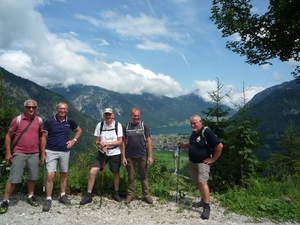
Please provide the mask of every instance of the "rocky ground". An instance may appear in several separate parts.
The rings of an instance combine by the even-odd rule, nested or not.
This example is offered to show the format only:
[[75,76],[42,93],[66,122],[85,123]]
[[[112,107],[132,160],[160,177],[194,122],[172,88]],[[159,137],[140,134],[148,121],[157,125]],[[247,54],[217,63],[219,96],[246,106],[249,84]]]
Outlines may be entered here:
[[191,207],[191,201],[199,201],[199,199],[186,198],[178,204],[174,201],[170,202],[162,202],[155,198],[151,206],[139,199],[134,200],[130,205],[125,205],[124,202],[118,203],[109,198],[103,197],[101,207],[100,206],[100,196],[94,197],[92,203],[83,206],[79,206],[80,196],[69,196],[71,202],[71,206],[66,206],[58,202],[58,198],[53,198],[52,205],[50,212],[42,212],[42,206],[44,202],[44,197],[37,197],[41,206],[37,207],[33,207],[26,203],[26,195],[22,194],[18,194],[11,197],[9,211],[5,214],[0,214],[0,224],[11,225],[27,224],[30,225],[50,224],[57,225],[65,225],[72,224],[76,225],[93,224],[119,225],[136,224],[142,225],[163,224],[181,224],[185,225],[208,224],[222,224],[239,225],[244,224],[251,225],[265,224],[267,225],[284,224],[289,225],[295,223],[287,222],[274,222],[260,218],[260,220],[231,213],[227,214],[224,213],[225,209],[220,206],[216,200],[212,199],[211,208],[211,215],[209,220],[204,220],[200,219],[200,213],[201,209]]

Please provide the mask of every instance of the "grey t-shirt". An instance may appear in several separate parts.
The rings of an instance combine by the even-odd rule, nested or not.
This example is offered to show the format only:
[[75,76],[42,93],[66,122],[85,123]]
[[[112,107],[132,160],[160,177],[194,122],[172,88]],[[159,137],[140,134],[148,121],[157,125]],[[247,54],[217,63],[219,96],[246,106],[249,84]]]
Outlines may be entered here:
[[150,131],[149,127],[143,122],[141,121],[137,124],[127,123],[123,128],[123,133],[126,140],[125,151],[125,157],[128,158],[140,158],[147,157],[148,153],[146,145],[146,138],[150,136]]

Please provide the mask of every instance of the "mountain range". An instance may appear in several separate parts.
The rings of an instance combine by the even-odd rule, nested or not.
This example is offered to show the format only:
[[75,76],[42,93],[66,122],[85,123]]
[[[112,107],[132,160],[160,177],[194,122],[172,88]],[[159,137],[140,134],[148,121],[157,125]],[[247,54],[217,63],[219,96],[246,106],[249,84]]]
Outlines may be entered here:
[[[55,106],[58,102],[63,101],[69,103],[69,114],[77,120],[81,122],[85,132],[88,136],[92,136],[95,125],[102,119],[103,109],[109,107],[113,108],[116,120],[122,123],[130,122],[130,109],[137,106],[141,111],[141,119],[152,127],[166,127],[176,125],[186,125],[190,116],[196,113],[202,115],[205,110],[209,107],[214,107],[213,103],[206,102],[194,93],[189,94],[174,98],[163,96],[157,96],[149,93],[145,93],[140,95],[128,94],[122,94],[104,89],[96,86],[92,86],[77,84],[64,87],[60,84],[44,87],[40,86],[33,82],[13,74],[0,67],[2,72],[4,83],[4,99],[10,100],[14,102],[21,112],[23,103],[26,99],[31,98],[35,99],[39,105],[38,113],[43,118],[55,114]],[[268,88],[254,96],[247,104],[249,108],[248,115],[259,122],[257,130],[267,142],[263,151],[269,153],[279,151],[276,144],[280,139],[284,131],[292,121],[298,126],[300,126],[300,89],[295,80]],[[230,110],[230,116],[234,116],[236,110]]]

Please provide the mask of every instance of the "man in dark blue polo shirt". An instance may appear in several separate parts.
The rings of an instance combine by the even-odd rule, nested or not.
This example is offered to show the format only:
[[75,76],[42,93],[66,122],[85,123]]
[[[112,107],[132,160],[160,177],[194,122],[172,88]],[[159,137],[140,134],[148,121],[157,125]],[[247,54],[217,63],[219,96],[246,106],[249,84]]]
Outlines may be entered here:
[[[190,123],[193,133],[191,134],[189,142],[178,142],[178,147],[184,148],[188,148],[189,164],[190,175],[192,180],[196,182],[202,197],[202,200],[199,205],[203,206],[203,210],[201,214],[201,219],[209,219],[210,213],[210,207],[209,203],[210,201],[209,196],[210,192],[207,182],[209,178],[210,166],[213,163],[218,159],[222,151],[223,145],[217,136],[208,128],[203,130],[202,121],[199,115],[196,114],[190,117]],[[211,148],[214,148],[214,152],[211,156]],[[202,131],[204,132],[202,136]]]
[[[46,212],[50,210],[52,200],[53,180],[56,170],[58,163],[60,174],[60,186],[61,196],[58,202],[65,204],[70,204],[70,201],[65,193],[67,178],[68,167],[70,154],[70,150],[82,133],[82,129],[78,126],[74,119],[70,118],[66,115],[68,111],[68,104],[60,102],[56,107],[57,113],[54,117],[51,117],[46,120],[42,131],[43,133],[41,141],[41,148],[42,154],[46,154],[46,165],[47,169],[46,188],[46,192],[47,198],[44,205],[43,210]],[[74,138],[70,140],[70,130],[74,130],[75,134]]]

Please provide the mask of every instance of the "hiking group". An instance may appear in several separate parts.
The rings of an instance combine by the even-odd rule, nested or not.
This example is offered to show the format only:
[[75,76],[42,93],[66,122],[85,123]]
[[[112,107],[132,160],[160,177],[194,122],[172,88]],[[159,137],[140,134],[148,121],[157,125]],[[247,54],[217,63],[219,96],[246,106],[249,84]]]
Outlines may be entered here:
[[[6,184],[4,196],[0,208],[0,214],[7,212],[10,198],[16,185],[22,181],[23,172],[26,166],[27,176],[28,195],[27,202],[33,206],[40,206],[34,194],[35,181],[38,177],[39,160],[47,171],[44,183],[46,190],[46,197],[42,211],[47,212],[51,209],[53,182],[56,170],[59,170],[60,197],[59,202],[67,205],[71,203],[66,194],[67,174],[69,166],[70,151],[72,147],[78,140],[82,134],[82,130],[73,118],[67,116],[68,110],[68,104],[61,102],[56,105],[56,114],[46,119],[44,123],[40,117],[36,116],[37,102],[31,99],[24,101],[24,112],[12,120],[8,131],[5,137],[5,146],[6,152],[5,159],[7,164],[11,163],[9,179]],[[87,191],[83,196],[79,204],[84,205],[92,202],[92,191],[97,173],[103,170],[107,163],[113,175],[113,183],[114,189],[112,193],[112,198],[118,202],[123,201],[119,195],[120,177],[119,173],[121,165],[125,166],[128,177],[125,204],[130,204],[135,196],[135,179],[136,168],[141,183],[143,199],[147,204],[152,204],[153,200],[150,195],[147,174],[147,166],[153,164],[152,145],[149,126],[140,119],[140,112],[139,108],[133,108],[130,113],[131,121],[122,126],[119,122],[115,121],[112,108],[104,108],[103,113],[104,121],[97,123],[94,133],[95,141],[98,151],[91,166],[87,183]],[[190,117],[190,122],[193,132],[188,143],[178,142],[178,148],[188,148],[190,176],[196,182],[203,200],[194,204],[195,207],[203,207],[201,219],[209,219],[210,210],[209,201],[209,188],[207,184],[210,165],[217,160],[221,152],[223,145],[214,133],[208,128],[203,130],[201,118],[197,115]],[[72,129],[75,134],[70,139]],[[215,150],[211,157],[211,148]]]

